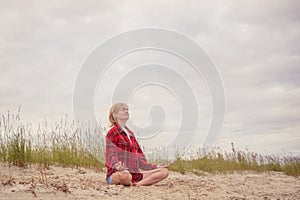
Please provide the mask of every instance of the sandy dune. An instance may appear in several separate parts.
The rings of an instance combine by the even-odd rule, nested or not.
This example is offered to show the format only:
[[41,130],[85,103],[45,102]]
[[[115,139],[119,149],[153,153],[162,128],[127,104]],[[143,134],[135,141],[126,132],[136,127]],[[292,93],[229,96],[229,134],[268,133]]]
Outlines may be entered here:
[[295,200],[300,199],[300,179],[275,172],[269,173],[255,173],[249,172],[229,174],[215,174],[203,173],[200,177],[190,173],[183,175],[171,172],[167,179],[160,183],[152,186],[144,187],[130,187],[107,185],[105,181],[105,172],[98,172],[88,169],[76,169],[57,167],[52,167],[48,170],[42,171],[35,167],[24,169],[16,167],[11,168],[11,179],[8,165],[1,163],[0,166],[0,192],[1,194],[0,199],[62,199],[66,200],[71,199],[174,199],[270,199],[291,199]]

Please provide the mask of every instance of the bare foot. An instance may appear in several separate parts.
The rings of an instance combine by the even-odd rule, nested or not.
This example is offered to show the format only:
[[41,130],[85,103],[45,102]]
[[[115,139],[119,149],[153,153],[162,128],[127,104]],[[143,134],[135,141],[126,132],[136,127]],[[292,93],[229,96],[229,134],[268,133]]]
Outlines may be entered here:
[[136,182],[132,183],[131,182],[131,186],[135,186],[134,187],[138,186]]

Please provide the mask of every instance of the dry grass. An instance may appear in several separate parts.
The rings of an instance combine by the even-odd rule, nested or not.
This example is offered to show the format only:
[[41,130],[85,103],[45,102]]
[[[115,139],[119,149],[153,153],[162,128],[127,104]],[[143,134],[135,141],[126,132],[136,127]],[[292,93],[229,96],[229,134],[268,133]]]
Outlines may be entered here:
[[[1,133],[0,138],[0,161],[22,167],[26,167],[32,164],[38,164],[46,168],[47,168],[51,165],[59,165],[65,167],[71,166],[74,167],[93,167],[102,169],[104,165],[95,158],[86,147],[90,150],[99,152],[99,154],[103,154],[104,150],[103,140],[95,135],[100,135],[97,128],[91,129],[92,128],[85,129],[76,127],[74,121],[70,124],[67,117],[59,123],[55,124],[53,129],[48,128],[46,120],[44,123],[40,124],[36,134],[32,134],[31,131],[30,124],[24,125],[20,119],[20,112],[16,115],[12,115],[9,113],[5,116],[1,115],[0,126]],[[85,137],[89,139],[90,143],[87,143],[81,139],[84,133]]]
[[[84,167],[102,169],[105,165],[99,161],[104,161],[104,155],[105,147],[103,138],[100,137],[102,129],[91,124],[79,127],[74,122],[69,120],[67,116],[51,128],[49,128],[47,122],[41,123],[35,134],[32,133],[30,124],[25,124],[21,122],[20,117],[20,108],[17,114],[13,115],[8,112],[7,115],[2,115],[0,121],[0,161],[22,167],[26,167],[32,164],[37,164],[47,169],[50,165],[57,165],[65,167]],[[270,156],[265,156],[251,152],[238,150],[232,145],[232,152],[225,152],[217,148],[209,151],[204,149],[200,150],[193,159],[184,159],[178,155],[175,162],[173,162],[169,169],[183,174],[189,171],[199,175],[202,171],[226,173],[236,171],[250,170],[262,172],[269,171],[284,171],[287,175],[300,176],[300,158],[288,156],[284,157]],[[160,161],[164,159],[162,155],[153,156]]]
[[238,171],[255,171],[259,172],[276,171],[284,172],[288,175],[296,176],[300,176],[300,157],[294,156],[278,157],[280,156],[270,156],[262,155],[252,152],[248,151],[236,150],[232,142],[232,152],[225,152],[220,149],[216,148],[208,152],[204,150],[199,151],[197,158],[189,159],[183,159],[178,156],[176,160],[170,167],[171,170],[179,172],[183,174],[188,171],[193,172],[196,174],[200,174],[204,171],[207,172],[230,173]]

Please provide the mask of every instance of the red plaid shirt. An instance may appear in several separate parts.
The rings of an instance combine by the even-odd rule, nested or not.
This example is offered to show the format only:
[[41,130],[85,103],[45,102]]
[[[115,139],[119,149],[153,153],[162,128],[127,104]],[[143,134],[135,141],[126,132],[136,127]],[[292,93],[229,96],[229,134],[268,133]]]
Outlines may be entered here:
[[128,170],[132,176],[132,182],[137,182],[143,179],[143,174],[138,169],[149,170],[156,169],[158,166],[148,163],[144,154],[141,149],[132,131],[125,127],[130,135],[130,141],[127,136],[126,132],[122,129],[120,125],[116,124],[109,130],[106,136],[106,164],[107,170],[106,179],[116,171],[115,166],[119,161],[124,162]]

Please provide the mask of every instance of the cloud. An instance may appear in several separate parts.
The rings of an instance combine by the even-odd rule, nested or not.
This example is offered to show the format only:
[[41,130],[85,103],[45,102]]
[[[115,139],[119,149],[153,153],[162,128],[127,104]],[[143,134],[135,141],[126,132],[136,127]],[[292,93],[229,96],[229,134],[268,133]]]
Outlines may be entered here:
[[[261,150],[267,145],[272,146],[272,152],[280,151],[286,149],[299,152],[299,126],[300,106],[299,101],[300,73],[299,69],[300,7],[295,1],[257,1],[244,2],[230,1],[223,3],[216,1],[180,1],[176,3],[167,1],[91,1],[84,3],[77,1],[48,1],[44,2],[30,1],[16,3],[9,1],[2,3],[0,10],[0,26],[5,27],[0,30],[0,113],[4,113],[8,110],[16,110],[19,105],[23,105],[23,113],[25,120],[32,121],[42,120],[43,116],[50,116],[49,120],[55,120],[67,113],[72,113],[72,97],[75,83],[82,64],[92,50],[100,43],[123,31],[150,26],[173,29],[187,35],[203,46],[217,65],[222,76],[226,90],[227,102],[227,119],[219,145],[231,140],[246,146],[251,146]],[[201,115],[206,120],[210,119],[209,110],[203,107]],[[204,104],[210,101],[203,91]],[[106,94],[110,91],[109,87],[102,91]],[[255,140],[256,135],[260,137],[259,142]]]

